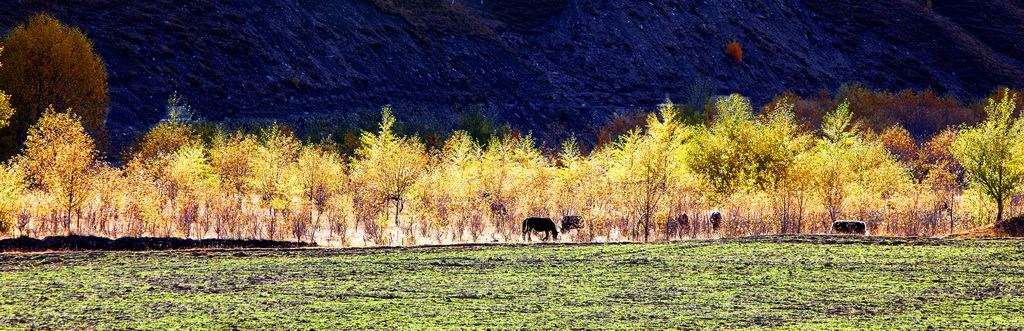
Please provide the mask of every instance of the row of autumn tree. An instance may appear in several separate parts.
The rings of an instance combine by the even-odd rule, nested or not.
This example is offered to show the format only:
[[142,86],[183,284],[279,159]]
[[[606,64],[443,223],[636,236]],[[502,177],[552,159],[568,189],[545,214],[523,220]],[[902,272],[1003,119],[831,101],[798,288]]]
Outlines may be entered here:
[[[708,124],[685,124],[677,106],[667,102],[641,126],[585,154],[573,139],[563,143],[559,152],[543,153],[529,135],[503,134],[481,144],[463,132],[454,132],[441,148],[428,148],[416,137],[397,134],[391,108],[384,108],[379,129],[362,133],[355,155],[341,155],[332,144],[304,144],[285,127],[273,126],[254,133],[202,127],[186,120],[187,107],[172,97],[167,118],[144,136],[119,168],[98,159],[94,141],[74,113],[49,110],[29,129],[22,153],[0,168],[0,233],[10,235],[94,234],[108,236],[160,236],[289,239],[348,245],[520,241],[520,224],[525,217],[579,215],[585,220],[584,228],[569,235],[574,240],[655,240],[716,235],[727,236],[784,233],[825,233],[834,219],[866,220],[873,235],[938,235],[994,223],[1004,217],[1024,178],[1024,122],[1015,115],[1016,95],[1006,90],[985,106],[988,119],[977,125],[947,130],[918,145],[905,130],[895,127],[878,132],[857,126],[845,101],[824,116],[817,131],[798,123],[789,98],[780,98],[755,114],[748,100],[738,95],[717,98],[712,104],[714,117]],[[712,234],[705,215],[715,209],[725,215],[721,229]],[[691,219],[686,227],[677,222],[685,213]]]

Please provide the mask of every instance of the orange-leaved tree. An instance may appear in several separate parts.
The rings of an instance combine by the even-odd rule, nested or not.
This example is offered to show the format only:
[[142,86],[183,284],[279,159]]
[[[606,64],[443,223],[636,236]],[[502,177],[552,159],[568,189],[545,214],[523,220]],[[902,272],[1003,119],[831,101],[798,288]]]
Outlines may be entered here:
[[96,54],[90,41],[80,29],[67,26],[50,16],[40,13],[30,18],[27,23],[18,26],[11,30],[0,43],[5,49],[0,55],[0,60],[4,65],[0,70],[0,88],[11,94],[10,103],[15,111],[10,118],[8,127],[0,129],[0,157],[13,155],[24,138],[28,127],[34,124],[48,107],[60,110],[69,110],[78,116],[88,132],[95,137],[102,136],[110,100],[107,85],[107,71],[101,58]]
[[725,50],[726,55],[727,55],[737,63],[742,63],[743,57],[743,49],[741,44],[737,41],[733,40],[726,45]]

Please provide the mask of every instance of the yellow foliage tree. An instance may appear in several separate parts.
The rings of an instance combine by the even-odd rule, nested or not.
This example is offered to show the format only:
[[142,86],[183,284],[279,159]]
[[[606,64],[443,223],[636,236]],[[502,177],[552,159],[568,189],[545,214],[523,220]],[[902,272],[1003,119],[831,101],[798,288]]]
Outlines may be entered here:
[[[361,146],[356,152],[356,157],[352,166],[352,175],[354,180],[361,184],[368,194],[373,196],[372,201],[394,204],[394,224],[399,230],[397,235],[401,238],[401,228],[400,217],[408,193],[417,180],[425,171],[429,158],[424,145],[417,139],[398,136],[393,130],[395,118],[390,107],[385,107],[382,112],[382,119],[378,133],[364,132],[360,138]],[[384,212],[383,225],[387,225],[391,216],[387,208],[383,208]],[[376,236],[380,240],[387,240],[382,236]]]
[[[420,217],[426,223],[421,226],[421,232],[433,232],[434,239],[440,242],[445,235],[449,234],[456,240],[461,240],[465,231],[472,224],[482,224],[482,219],[487,213],[481,180],[483,152],[472,136],[464,131],[457,131],[448,139],[440,152],[431,162],[431,166],[414,188]],[[503,210],[490,209],[491,217],[502,216]]]
[[59,113],[48,108],[43,114],[38,123],[30,128],[23,152],[18,161],[26,170],[30,180],[52,196],[59,197],[56,201],[62,212],[63,226],[67,233],[72,234],[72,218],[80,215],[80,208],[90,192],[87,182],[97,166],[95,146],[93,140],[87,133],[76,115],[69,113]]
[[846,209],[854,209],[859,219],[870,222],[884,219],[885,202],[899,192],[908,188],[912,179],[907,170],[885,147],[880,141],[867,139],[858,133],[855,126],[850,125],[853,115],[849,109],[848,104],[844,102],[833,111],[826,115],[822,127],[823,137],[819,139],[807,161],[811,162],[813,185],[831,221],[835,221],[846,214]]
[[254,158],[259,149],[259,143],[255,137],[239,133],[229,134],[221,134],[216,136],[210,150],[211,164],[221,180],[221,190],[217,209],[218,229],[223,232],[232,233],[237,237],[244,230],[248,230],[248,237],[255,238],[258,234],[259,230],[254,217],[250,217],[246,212],[246,203],[250,185],[250,179],[253,175],[256,165]]
[[210,195],[218,189],[219,181],[213,172],[204,148],[200,145],[186,145],[179,149],[175,154],[171,155],[167,167],[165,183],[167,187],[173,188],[174,193],[169,202],[175,218],[179,232],[187,238],[192,236],[195,225],[199,219],[201,209],[206,203]]
[[303,235],[307,235],[310,242],[315,241],[317,231],[321,228],[323,216],[328,210],[328,203],[343,193],[347,180],[345,172],[345,165],[337,154],[319,146],[303,146],[296,162],[296,168],[303,199],[302,205],[308,218],[298,218],[293,226],[293,233],[298,240],[302,240]]
[[660,215],[662,220],[668,215],[662,205],[670,183],[675,181],[685,165],[683,160],[686,148],[684,144],[691,136],[689,128],[678,122],[674,106],[669,102],[661,107],[659,113],[648,116],[647,130],[644,134],[637,130],[633,130],[620,141],[614,144],[612,153],[613,163],[609,171],[613,182],[617,184],[624,193],[620,198],[623,203],[626,217],[636,217],[637,221],[630,232],[641,233],[644,241],[649,241],[652,230],[658,225],[656,217]]
[[23,196],[27,190],[25,183],[24,175],[20,168],[15,164],[2,164],[0,167],[0,237],[10,232],[15,223],[15,219],[24,202]]
[[[14,109],[12,107],[10,103],[10,96],[0,89],[0,129],[4,128],[10,124],[10,120],[14,113]],[[4,47],[0,47],[0,58],[2,58],[3,48]],[[0,70],[3,70],[2,62],[0,62]],[[0,155],[3,155],[2,151],[0,151]]]
[[183,104],[180,97],[175,94],[169,98],[167,108],[167,117],[146,133],[132,148],[130,158],[132,162],[151,162],[163,155],[176,153],[179,149],[188,145],[196,145],[201,144],[201,140],[195,129],[184,120],[183,113],[188,112],[188,106]]
[[266,233],[271,240],[277,237],[279,228],[279,219],[288,220],[295,211],[296,203],[295,199],[299,190],[295,185],[295,172],[291,169],[298,155],[301,143],[291,133],[278,126],[274,126],[263,132],[262,142],[256,150],[256,154],[252,156],[252,171],[249,180],[249,186],[257,196],[261,206],[268,210],[269,216],[266,228]]
[[39,14],[29,18],[27,24],[20,25],[11,30],[0,43],[5,49],[0,55],[0,60],[4,65],[0,70],[0,86],[11,95],[10,102],[16,111],[11,118],[9,127],[0,131],[0,152],[18,146],[26,129],[38,120],[43,111],[51,106],[55,109],[70,111],[77,115],[87,132],[95,136],[102,135],[110,100],[108,93],[106,68],[100,57],[96,54],[90,41],[79,29],[67,26],[47,14]]

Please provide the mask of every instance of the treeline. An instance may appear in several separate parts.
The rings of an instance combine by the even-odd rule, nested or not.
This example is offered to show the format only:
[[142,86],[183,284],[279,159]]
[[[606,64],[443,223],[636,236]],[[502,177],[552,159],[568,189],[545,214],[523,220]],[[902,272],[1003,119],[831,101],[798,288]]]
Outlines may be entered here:
[[[292,239],[337,244],[397,244],[519,240],[521,220],[533,216],[582,216],[585,227],[568,235],[572,240],[646,240],[784,233],[826,233],[835,219],[863,219],[873,235],[940,235],[989,225],[1021,212],[1020,188],[1024,177],[1024,129],[1017,92],[1001,89],[982,105],[970,106],[929,92],[878,92],[852,84],[835,93],[802,98],[786,93],[758,111],[741,95],[718,97],[710,87],[696,83],[680,105],[667,101],[657,112],[620,115],[595,132],[596,147],[568,139],[556,150],[539,149],[533,137],[496,125],[476,111],[462,118],[461,130],[445,136],[440,130],[401,135],[389,107],[383,110],[379,127],[305,142],[285,125],[247,131],[192,120],[188,106],[175,95],[168,101],[168,116],[135,144],[116,166],[107,162],[103,125],[109,104],[105,68],[83,32],[40,14],[8,33],[0,44],[0,156],[0,171],[0,236],[43,236],[61,234],[243,239]],[[707,214],[719,210],[725,222],[718,231],[712,231]]]
[[[99,160],[93,140],[74,113],[47,111],[29,131],[22,153],[3,166],[0,178],[0,228],[9,235],[93,234],[107,236],[175,236],[196,238],[295,239],[340,244],[399,244],[481,241],[519,241],[521,220],[530,216],[582,215],[585,228],[569,235],[575,240],[657,240],[716,235],[727,236],[784,233],[826,233],[834,219],[866,220],[873,235],[938,235],[994,223],[1011,207],[1016,214],[1016,193],[1024,176],[1024,141],[1014,93],[1002,92],[985,107],[989,119],[977,125],[945,130],[920,143],[898,125],[879,132],[856,124],[848,103],[842,103],[822,117],[820,128],[812,131],[798,121],[792,101],[782,97],[756,113],[748,100],[738,95],[717,98],[710,107],[715,115],[707,124],[686,124],[680,108],[668,101],[641,126],[586,154],[570,138],[557,153],[543,154],[531,137],[509,132],[481,144],[461,130],[451,135],[441,148],[428,148],[417,137],[395,134],[391,108],[384,108],[379,129],[362,133],[354,155],[343,155],[331,143],[302,143],[287,127],[273,126],[252,134],[187,122],[187,107],[172,98],[167,119],[151,130],[128,154],[124,166],[114,167]],[[705,215],[712,210],[722,211],[724,222],[718,233],[712,234]],[[677,221],[685,213],[691,221],[682,228]]]

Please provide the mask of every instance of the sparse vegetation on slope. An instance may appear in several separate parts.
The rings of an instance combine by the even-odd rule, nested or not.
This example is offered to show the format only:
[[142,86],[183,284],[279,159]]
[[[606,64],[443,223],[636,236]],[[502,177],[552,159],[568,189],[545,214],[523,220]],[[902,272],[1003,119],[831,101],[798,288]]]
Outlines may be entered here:
[[[127,145],[161,119],[163,102],[175,90],[189,98],[202,119],[239,121],[262,120],[299,124],[315,114],[341,122],[370,121],[382,105],[393,104],[406,122],[437,121],[443,129],[452,129],[458,110],[475,106],[496,110],[498,124],[507,122],[552,147],[575,133],[582,146],[595,146],[599,127],[617,113],[654,108],[667,95],[680,102],[691,82],[704,81],[717,94],[742,93],[759,106],[786,90],[807,98],[849,82],[860,82],[875,90],[931,89],[938,98],[951,95],[969,104],[999,86],[1024,87],[1020,40],[1024,40],[1022,6],[1012,1],[990,0],[948,1],[931,10],[910,1],[870,0],[784,0],[770,5],[758,0],[715,0],[706,2],[598,0],[515,0],[485,1],[365,0],[285,1],[281,0],[189,1],[160,0],[125,2],[118,0],[66,1],[26,0],[11,3],[0,17],[0,32],[13,28],[38,12],[45,12],[87,33],[110,70],[111,115],[108,122],[116,145]],[[742,42],[744,65],[733,65],[722,49],[731,38]],[[854,113],[868,115],[851,97]],[[916,136],[917,127],[903,123]]]

